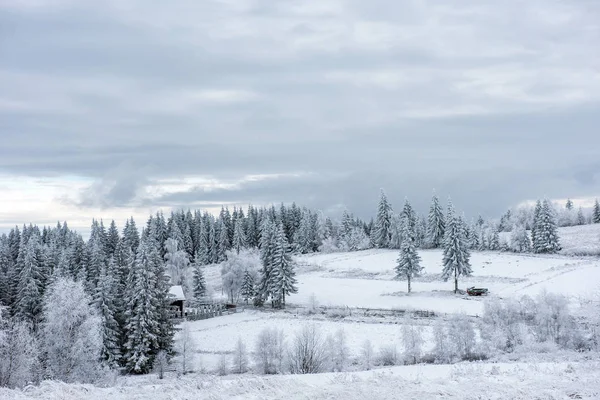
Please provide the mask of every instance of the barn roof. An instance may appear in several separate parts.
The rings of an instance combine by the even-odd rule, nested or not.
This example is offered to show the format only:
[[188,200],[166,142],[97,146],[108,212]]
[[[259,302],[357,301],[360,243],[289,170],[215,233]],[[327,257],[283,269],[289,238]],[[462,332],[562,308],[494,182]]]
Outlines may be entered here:
[[182,286],[171,286],[169,292],[169,296],[172,301],[182,300],[186,300],[183,290]]

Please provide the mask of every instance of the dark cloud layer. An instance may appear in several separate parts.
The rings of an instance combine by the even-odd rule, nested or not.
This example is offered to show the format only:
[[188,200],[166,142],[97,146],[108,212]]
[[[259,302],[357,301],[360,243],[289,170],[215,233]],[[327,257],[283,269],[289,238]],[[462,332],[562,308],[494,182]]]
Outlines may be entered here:
[[[374,2],[323,0],[295,2],[242,1],[179,1],[153,5],[138,0],[99,2],[61,1],[20,1],[0,3],[0,174],[50,177],[75,175],[90,179],[90,186],[81,192],[65,194],[65,199],[81,208],[185,206],[197,204],[295,202],[332,210],[346,206],[365,218],[371,214],[382,186],[398,207],[406,196],[424,210],[434,189],[471,213],[494,215],[523,200],[540,197],[586,197],[599,195],[600,55],[600,5],[590,1],[516,1],[488,3],[466,0],[445,4],[433,1]],[[197,183],[149,195],[148,187],[188,177],[205,177],[224,183],[216,188]],[[269,175],[263,179],[247,180],[249,175]]]

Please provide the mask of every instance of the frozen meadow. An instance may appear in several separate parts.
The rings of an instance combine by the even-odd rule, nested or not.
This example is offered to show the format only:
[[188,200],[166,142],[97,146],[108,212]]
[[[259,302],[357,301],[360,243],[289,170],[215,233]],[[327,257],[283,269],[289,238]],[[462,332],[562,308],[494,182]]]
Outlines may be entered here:
[[[597,299],[600,292],[600,261],[597,257],[572,254],[594,251],[593,238],[600,234],[600,226],[561,228],[562,254],[544,256],[495,252],[473,252],[471,259],[473,275],[459,280],[459,287],[482,286],[491,290],[487,297],[474,297],[453,293],[452,281],[444,282],[440,277],[442,252],[438,250],[419,250],[424,268],[423,275],[412,282],[412,294],[406,294],[406,282],[394,279],[393,269],[398,252],[393,250],[369,250],[356,252],[306,255],[297,257],[299,294],[290,296],[287,311],[243,309],[234,314],[188,323],[189,333],[195,345],[190,374],[180,376],[175,367],[168,371],[164,380],[159,380],[156,375],[115,377],[106,387],[45,382],[38,387],[29,387],[21,391],[0,389],[0,399],[140,399],[150,397],[156,399],[295,399],[434,398],[463,399],[475,393],[481,398],[498,399],[543,399],[600,398],[600,364],[589,355],[560,351],[552,347],[539,347],[536,354],[525,354],[526,364],[518,355],[476,362],[462,362],[452,365],[412,365],[393,367],[377,367],[367,372],[361,361],[366,341],[372,345],[373,359],[383,349],[395,348],[402,353],[402,325],[410,324],[420,331],[423,339],[422,351],[427,354],[434,346],[434,324],[439,320],[447,320],[457,313],[465,313],[473,323],[481,319],[486,299],[518,299],[525,294],[534,297],[545,291],[565,295],[572,311],[587,317],[586,299]],[[229,370],[236,343],[240,337],[247,347],[250,360],[258,337],[265,328],[274,328],[282,332],[288,344],[306,324],[314,325],[324,338],[343,331],[348,349],[348,365],[346,372],[311,375],[259,376],[251,369],[247,374],[218,376],[217,372],[226,359]],[[206,266],[207,281],[215,298],[221,293],[219,266]],[[390,311],[431,311],[436,316],[429,318],[405,318]],[[175,336],[180,341],[181,332]]]

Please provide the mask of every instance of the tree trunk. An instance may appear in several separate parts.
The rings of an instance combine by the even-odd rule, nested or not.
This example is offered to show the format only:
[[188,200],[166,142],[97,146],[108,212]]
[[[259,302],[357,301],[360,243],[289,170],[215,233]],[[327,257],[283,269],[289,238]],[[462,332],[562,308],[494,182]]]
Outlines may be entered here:
[[411,279],[410,275],[406,278],[408,278],[408,293],[411,293]]
[[285,290],[282,294],[282,297],[281,308],[285,308]]
[[455,280],[454,278],[455,282],[455,288],[454,293],[456,294],[458,291],[458,280],[457,271],[455,268]]

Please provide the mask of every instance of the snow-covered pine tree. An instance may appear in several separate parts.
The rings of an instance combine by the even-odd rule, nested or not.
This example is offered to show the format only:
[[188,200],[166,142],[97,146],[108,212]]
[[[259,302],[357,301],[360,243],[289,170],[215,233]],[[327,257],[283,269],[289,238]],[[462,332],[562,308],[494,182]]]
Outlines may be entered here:
[[202,266],[210,264],[211,260],[210,247],[211,247],[210,228],[210,220],[206,214],[202,217],[200,224],[198,241],[197,257],[196,261],[200,262]]
[[397,260],[397,265],[395,268],[397,278],[407,278],[408,292],[409,294],[411,291],[411,279],[420,275],[423,268],[420,264],[420,260],[415,243],[415,224],[413,220],[412,209],[408,201],[406,201],[403,211],[401,215],[402,220],[401,224],[402,228],[402,239],[399,256]]
[[226,254],[227,251],[230,247],[230,243],[229,239],[228,228],[224,221],[221,218],[220,225],[218,241],[217,250],[217,258],[216,262],[221,263],[227,259]]
[[495,227],[492,227],[490,239],[489,244],[489,250],[497,251],[500,250],[501,245],[500,242],[500,238],[498,229],[494,226]]
[[186,271],[190,263],[187,252],[179,247],[179,242],[174,238],[168,238],[164,245],[166,252],[164,257],[166,262],[165,268],[169,275],[171,276],[172,284],[177,285],[183,285]]
[[311,216],[308,210],[304,210],[300,223],[299,227],[296,231],[294,237],[294,247],[297,252],[301,254],[305,254],[313,251],[312,235],[311,228]]
[[112,220],[107,233],[107,241],[106,245],[107,249],[107,256],[113,256],[115,253],[120,240],[119,233],[116,224],[114,220]]
[[594,224],[599,223],[600,223],[600,202],[596,199],[594,204],[592,217],[592,221]]
[[128,340],[126,346],[127,351],[126,358],[126,365],[128,370],[133,373],[146,373],[150,371],[155,357],[159,349],[158,339],[159,333],[159,318],[157,306],[159,300],[156,295],[156,279],[155,272],[157,262],[160,262],[160,256],[155,248],[149,244],[147,240],[143,240],[139,246],[134,266],[132,286],[128,290],[128,301],[127,324]]
[[42,310],[42,297],[44,293],[44,289],[43,285],[44,277],[41,269],[39,244],[40,238],[34,234],[25,242],[26,237],[23,235],[20,246],[17,261],[18,281],[16,289],[15,310],[14,314],[19,319],[35,325],[39,322],[40,315]]
[[449,201],[448,211],[446,219],[446,228],[444,240],[443,271],[442,276],[446,281],[453,275],[455,284],[454,292],[458,293],[458,278],[461,276],[469,276],[472,272],[470,264],[470,255],[467,244],[465,240],[460,220],[456,217],[453,204]]
[[101,319],[102,333],[102,358],[107,362],[110,367],[115,368],[119,365],[122,356],[121,351],[121,336],[120,327],[115,317],[118,312],[116,301],[118,286],[116,281],[112,273],[117,270],[116,264],[112,256],[107,267],[103,267],[100,273],[98,284],[94,301]]
[[271,259],[270,267],[272,278],[271,291],[272,297],[280,307],[285,308],[286,300],[287,295],[297,293],[297,281],[295,277],[295,270],[293,261],[290,252],[289,246],[282,224],[279,224],[275,233],[275,247]]
[[427,236],[431,246],[434,248],[438,248],[442,247],[444,240],[445,229],[446,223],[444,215],[437,196],[434,192],[428,218]]
[[545,199],[543,203],[541,211],[538,219],[538,223],[536,229],[536,240],[533,244],[536,253],[555,253],[561,250],[557,229],[557,222],[553,207],[549,200]]
[[272,289],[274,274],[271,269],[276,245],[276,227],[272,221],[268,218],[265,218],[261,225],[261,241],[260,245],[261,251],[261,259],[262,267],[260,275],[260,279],[257,288],[257,293],[263,301],[265,301],[272,296]]
[[375,224],[374,232],[372,232],[374,244],[379,248],[388,248],[391,237],[392,208],[386,197],[385,193],[382,188]]
[[195,301],[201,301],[206,295],[206,285],[203,268],[203,263],[202,256],[197,252],[194,262],[193,267],[193,293]]
[[255,296],[255,287],[254,278],[250,271],[246,269],[244,276],[242,286],[240,291],[243,299],[247,305],[251,299]]
[[236,251],[239,255],[240,250],[248,245],[247,244],[246,235],[244,231],[244,220],[238,217],[238,218],[234,220],[234,230],[232,246]]

